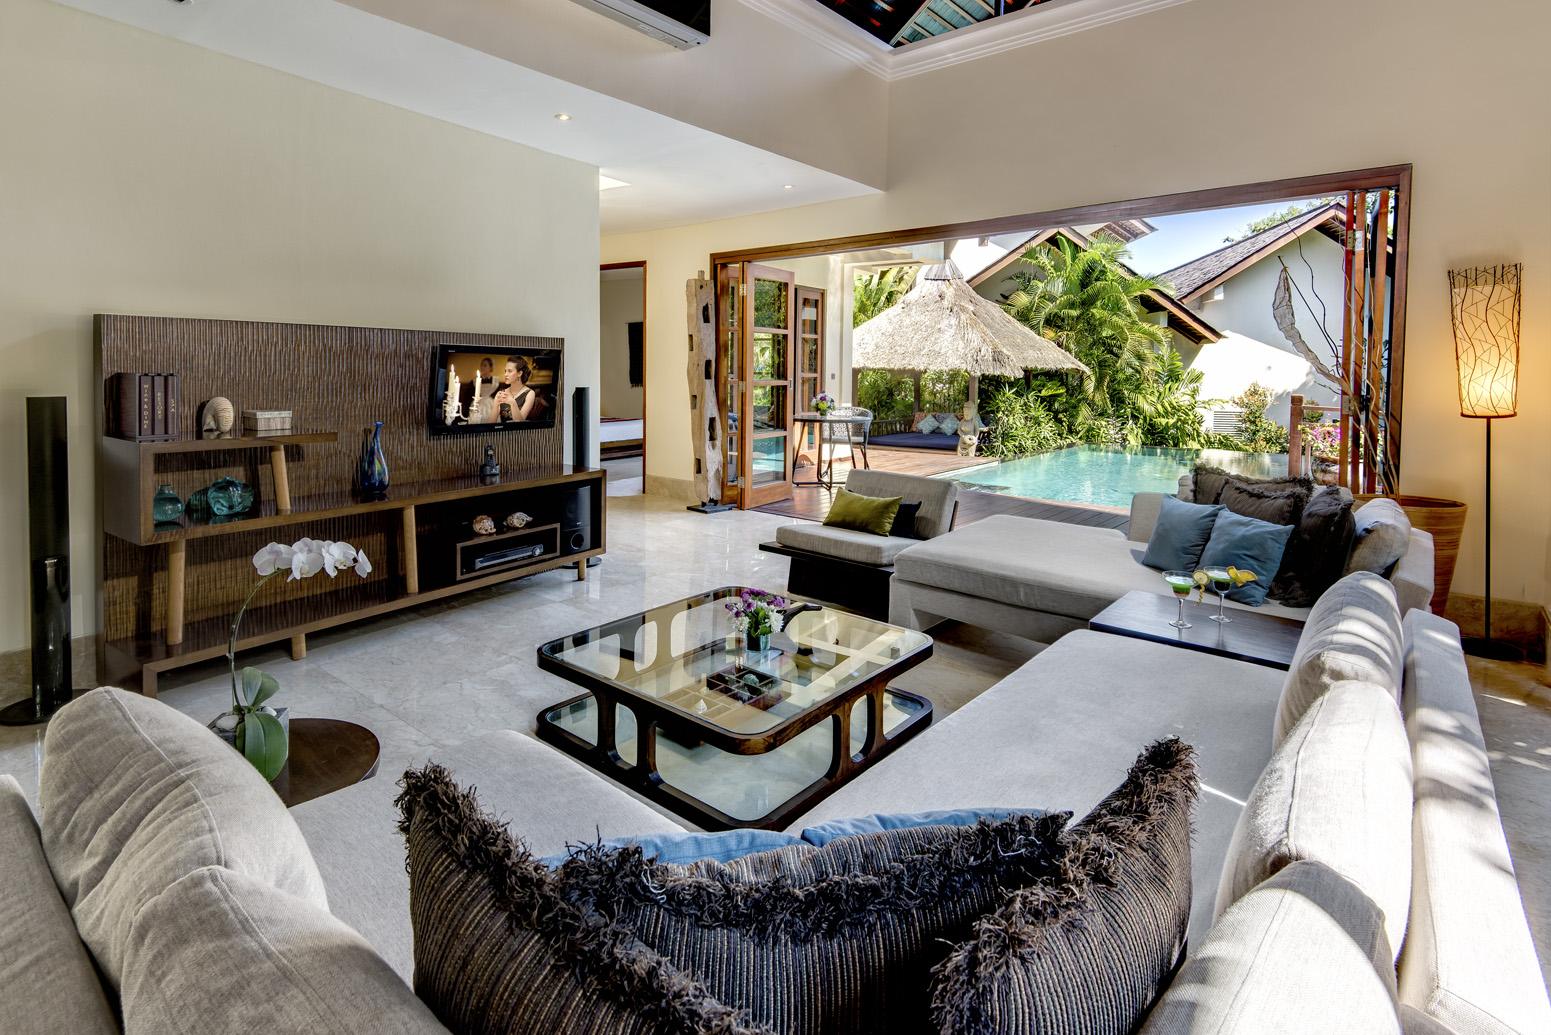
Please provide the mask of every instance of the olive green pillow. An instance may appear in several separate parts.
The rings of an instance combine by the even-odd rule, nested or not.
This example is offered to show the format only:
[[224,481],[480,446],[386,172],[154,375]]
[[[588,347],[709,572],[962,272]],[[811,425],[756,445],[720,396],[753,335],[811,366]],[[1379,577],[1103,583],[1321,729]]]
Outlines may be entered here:
[[842,488],[837,491],[830,510],[824,520],[823,525],[850,529],[882,536],[889,535],[896,515],[902,502],[902,497],[882,498],[866,496]]

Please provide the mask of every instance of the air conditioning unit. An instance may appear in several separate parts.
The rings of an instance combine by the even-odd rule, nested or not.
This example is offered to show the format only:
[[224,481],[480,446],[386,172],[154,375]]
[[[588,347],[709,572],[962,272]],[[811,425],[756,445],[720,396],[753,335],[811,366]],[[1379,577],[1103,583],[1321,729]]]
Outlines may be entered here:
[[683,51],[707,42],[710,37],[710,0],[571,0],[579,5],[595,11],[660,41],[668,43]]
[[1210,413],[1208,424],[1211,432],[1221,434],[1237,435],[1242,431],[1244,413],[1243,409],[1229,408],[1223,409],[1213,409]]

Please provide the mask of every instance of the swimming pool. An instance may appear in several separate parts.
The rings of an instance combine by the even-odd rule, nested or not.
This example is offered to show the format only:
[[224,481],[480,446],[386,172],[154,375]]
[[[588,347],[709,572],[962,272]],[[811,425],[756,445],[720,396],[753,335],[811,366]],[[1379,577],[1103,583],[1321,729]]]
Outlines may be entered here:
[[1016,496],[1115,507],[1129,507],[1134,493],[1142,491],[1176,492],[1179,477],[1201,461],[1235,473],[1258,478],[1286,474],[1286,455],[1215,450],[1197,450],[1161,447],[1127,447],[1084,444],[1021,458],[947,472],[933,476],[957,482],[962,488]]

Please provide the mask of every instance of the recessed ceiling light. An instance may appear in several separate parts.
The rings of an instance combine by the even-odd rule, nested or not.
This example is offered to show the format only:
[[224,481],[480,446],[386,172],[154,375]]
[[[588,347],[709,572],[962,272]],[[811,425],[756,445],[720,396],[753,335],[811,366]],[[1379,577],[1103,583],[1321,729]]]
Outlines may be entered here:
[[572,120],[572,115],[565,113],[559,113],[554,116],[556,120],[564,122]]
[[783,184],[783,189],[789,190],[794,189],[794,184]]

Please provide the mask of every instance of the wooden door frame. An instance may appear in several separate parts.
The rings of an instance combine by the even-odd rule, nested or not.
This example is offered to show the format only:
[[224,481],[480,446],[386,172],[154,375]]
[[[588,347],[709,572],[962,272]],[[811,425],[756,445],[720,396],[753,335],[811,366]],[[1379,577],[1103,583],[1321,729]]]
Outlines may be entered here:
[[[749,509],[790,498],[793,490],[790,450],[793,442],[794,371],[793,367],[796,330],[795,313],[797,288],[795,274],[780,268],[749,262],[743,264],[741,287],[744,299],[740,337],[744,391],[739,423],[742,434],[740,472],[740,508]],[[754,396],[753,337],[757,326],[755,322],[754,282],[760,279],[779,281],[787,285],[786,299],[785,362],[781,365],[785,375],[785,415],[782,444],[782,461],[787,476],[781,481],[762,485],[754,484]],[[766,332],[783,333],[770,326]]]
[[1204,210],[1385,189],[1395,190],[1394,216],[1395,226],[1389,383],[1390,394],[1385,446],[1397,483],[1400,476],[1402,414],[1412,177],[1410,163],[1342,172],[1294,177],[993,218],[712,253],[709,260],[713,270],[720,264],[770,261],[958,239],[1037,231],[1057,227],[1161,216]]
[[[600,263],[600,273],[611,270],[637,268],[641,269],[642,311],[642,438],[641,455],[642,477],[642,494],[646,493],[646,463],[648,443],[647,436],[647,410],[649,403],[649,393],[647,389],[647,371],[648,367],[646,337],[648,323],[647,260]],[[599,435],[600,467],[602,462],[601,453],[601,382],[600,385],[599,412]]]
[[[817,366],[813,376],[817,385],[816,394],[826,391],[824,374],[826,363],[825,351],[827,344],[826,324],[827,314],[827,289],[799,284],[794,289],[796,301],[794,315],[794,357],[796,363],[792,378],[794,392],[792,410],[797,413],[797,403],[801,398],[801,382],[805,376],[802,371],[802,341],[805,336],[801,329],[801,307],[805,298],[811,297],[816,301],[818,310],[817,329]],[[806,444],[805,442],[793,444],[793,453],[801,451]],[[815,435],[815,454],[819,452],[818,441]],[[805,428],[804,441],[809,436]],[[795,479],[795,466],[791,473]],[[816,462],[821,462],[817,455]]]

